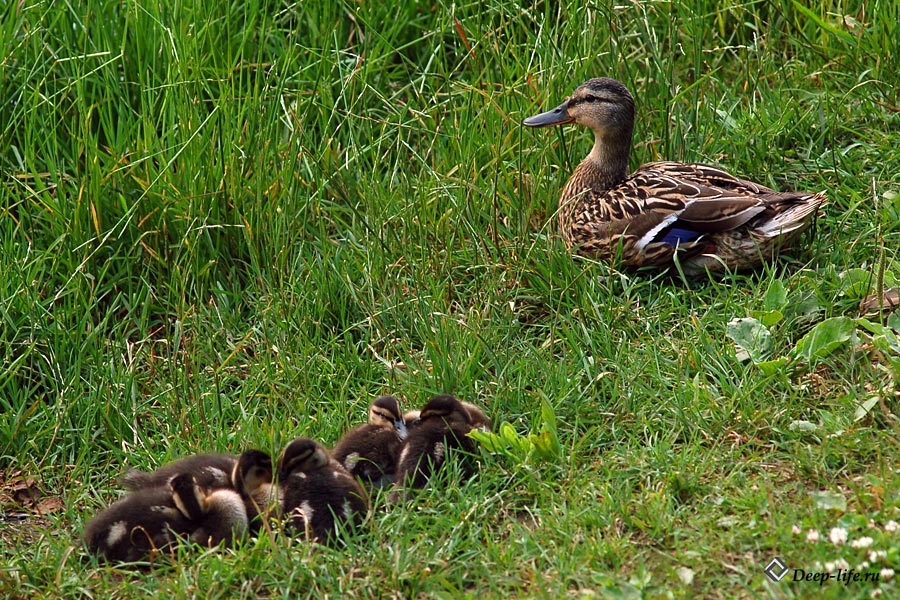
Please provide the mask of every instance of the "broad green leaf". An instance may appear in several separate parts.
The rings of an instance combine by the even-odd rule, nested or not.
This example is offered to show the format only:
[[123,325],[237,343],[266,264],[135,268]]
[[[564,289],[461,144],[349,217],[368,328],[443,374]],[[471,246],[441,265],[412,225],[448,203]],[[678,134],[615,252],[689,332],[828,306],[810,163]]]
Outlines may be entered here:
[[765,327],[771,327],[783,320],[784,316],[780,310],[769,310],[767,311],[752,311],[752,316],[760,321]]
[[900,333],[900,310],[896,310],[888,316],[886,322],[887,326],[891,328],[896,332]]
[[854,319],[842,316],[827,319],[819,323],[795,344],[794,355],[813,363],[815,359],[822,358],[831,354],[846,344],[852,339],[856,325]]
[[477,429],[473,429],[466,434],[487,449],[490,453],[500,453],[509,445],[501,437],[494,433],[490,432],[485,432]]
[[857,318],[856,321],[857,325],[861,326],[868,331],[873,334],[878,335],[884,335],[888,329],[883,325],[865,318]]
[[782,281],[776,278],[771,284],[767,290],[763,300],[764,306],[767,312],[776,312],[781,313],[787,305],[787,292]]
[[730,321],[727,325],[726,332],[729,338],[733,340],[736,346],[736,356],[741,362],[751,358],[755,364],[766,358],[771,351],[772,343],[770,331],[758,320],[753,318],[738,318]]
[[791,360],[787,357],[779,357],[779,358],[767,361],[758,362],[754,365],[761,370],[765,375],[770,376],[774,375],[780,372],[786,372],[790,370],[788,366]]
[[875,276],[873,272],[869,270],[858,268],[852,268],[840,273],[841,289],[842,294],[846,296],[857,300],[866,296],[874,285],[875,280]]

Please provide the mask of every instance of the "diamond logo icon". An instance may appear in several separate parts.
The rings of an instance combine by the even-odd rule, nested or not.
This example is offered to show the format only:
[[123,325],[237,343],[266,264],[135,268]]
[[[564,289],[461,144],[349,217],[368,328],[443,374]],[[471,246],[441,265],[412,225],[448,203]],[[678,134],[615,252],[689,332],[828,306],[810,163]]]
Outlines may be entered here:
[[765,574],[774,582],[780,582],[785,576],[789,570],[787,566],[779,557],[774,557],[764,569]]

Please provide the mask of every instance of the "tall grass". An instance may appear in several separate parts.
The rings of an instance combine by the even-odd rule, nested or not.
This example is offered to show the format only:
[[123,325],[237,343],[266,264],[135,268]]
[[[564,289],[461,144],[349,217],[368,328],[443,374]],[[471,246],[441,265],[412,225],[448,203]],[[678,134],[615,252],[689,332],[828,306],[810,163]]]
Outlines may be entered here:
[[[841,525],[862,536],[872,518],[876,548],[897,548],[882,525],[897,518],[896,369],[863,335],[813,368],[769,375],[737,358],[725,333],[728,320],[767,311],[771,288],[788,290],[783,320],[773,330],[773,354],[784,356],[811,327],[828,317],[853,313],[866,290],[847,284],[852,268],[898,278],[900,122],[896,93],[900,10],[894,2],[736,2],[520,3],[245,2],[228,4],[84,0],[74,3],[6,3],[0,11],[0,447],[5,511],[14,511],[9,483],[26,474],[65,508],[15,526],[0,522],[0,588],[22,595],[216,596],[381,595],[561,596],[565,594],[781,597],[813,593],[800,583],[771,584],[761,569],[777,553],[799,569],[849,556],[847,548],[805,543],[805,531]],[[257,446],[275,451],[294,435],[311,435],[328,444],[364,417],[369,399],[388,390],[415,407],[438,390],[460,394],[524,433],[537,430],[542,399],[553,405],[566,453],[560,464],[532,467],[528,478],[499,457],[484,456],[480,478],[427,492],[414,506],[389,511],[376,504],[371,535],[343,554],[319,553],[270,538],[124,580],[69,553],[84,520],[114,495],[115,477],[125,465],[148,467],[189,452]],[[581,130],[522,131],[522,118],[556,104],[583,80],[600,74],[620,78],[638,98],[633,164],[660,159],[713,162],[778,189],[827,190],[830,203],[809,246],[759,273],[691,286],[569,257],[554,235],[557,192],[591,143]],[[841,511],[809,495],[825,490],[847,499]],[[833,586],[824,593],[868,595],[874,588]],[[858,403],[878,397],[874,409],[854,421]],[[898,566],[892,550],[875,568]]]

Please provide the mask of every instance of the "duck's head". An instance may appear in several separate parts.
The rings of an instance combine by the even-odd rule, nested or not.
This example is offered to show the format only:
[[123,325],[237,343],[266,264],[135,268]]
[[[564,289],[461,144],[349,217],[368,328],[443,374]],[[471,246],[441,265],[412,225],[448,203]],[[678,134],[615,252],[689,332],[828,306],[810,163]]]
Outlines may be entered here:
[[280,458],[278,468],[278,480],[283,483],[294,472],[315,470],[324,466],[329,463],[329,455],[323,446],[314,440],[307,438],[296,438],[286,446]]
[[405,437],[407,426],[397,398],[389,395],[385,395],[377,398],[371,405],[369,411],[369,423],[381,427],[390,427],[395,428],[401,437]]
[[263,486],[272,482],[273,476],[273,467],[272,460],[268,453],[260,450],[251,449],[243,452],[240,456],[232,474],[233,485],[236,490],[251,495]]
[[443,394],[434,397],[423,407],[420,414],[419,421],[423,423],[430,420],[443,419],[449,426],[460,425],[471,425],[469,414],[462,402],[453,396],[448,394]]
[[574,123],[588,127],[599,137],[613,136],[619,138],[625,138],[630,143],[634,120],[635,111],[633,98],[625,86],[617,80],[603,77],[590,79],[576,88],[571,96],[554,109],[525,119],[522,124],[529,127],[541,127]]

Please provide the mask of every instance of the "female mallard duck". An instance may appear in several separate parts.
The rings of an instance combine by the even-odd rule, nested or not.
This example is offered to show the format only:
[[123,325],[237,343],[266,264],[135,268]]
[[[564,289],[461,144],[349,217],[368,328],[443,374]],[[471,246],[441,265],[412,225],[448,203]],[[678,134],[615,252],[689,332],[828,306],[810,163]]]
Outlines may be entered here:
[[90,520],[84,529],[84,542],[87,550],[109,561],[135,562],[152,558],[156,553],[165,551],[181,537],[211,547],[224,541],[228,544],[245,533],[248,523],[244,502],[236,491],[225,489],[210,491],[199,486],[191,474],[183,473],[172,477],[166,485],[137,490],[115,502]]
[[227,454],[199,454],[175,460],[151,472],[144,472],[133,468],[122,479],[123,486],[134,491],[167,486],[175,478],[184,474],[190,475],[199,487],[210,490],[229,489],[236,491],[244,501],[254,531],[258,530],[263,519],[259,516],[267,513],[272,500],[273,490],[273,467],[270,455],[262,450],[248,449],[238,456]]
[[393,478],[397,460],[403,441],[408,433],[398,399],[389,395],[376,398],[370,406],[368,423],[356,427],[345,434],[333,449],[332,456],[352,474],[367,484],[382,487],[390,482]]
[[756,267],[772,258],[811,224],[825,199],[824,194],[780,192],[735,177],[710,165],[669,162],[647,163],[629,176],[627,172],[635,114],[633,97],[619,81],[597,77],[579,85],[567,100],[552,110],[525,119],[523,124],[531,128],[576,123],[592,129],[596,140],[590,153],[577,167],[564,188],[559,203],[559,231],[569,247],[582,254],[609,260],[618,257],[626,268],[672,266],[676,261],[687,275],[719,273]]
[[[466,434],[473,429],[471,408],[475,408],[481,415],[481,424],[486,426],[486,419],[481,411],[472,405],[468,406],[451,395],[444,394],[434,397],[422,408],[417,425],[410,431],[399,457],[396,475],[396,489],[389,495],[389,501],[395,502],[399,500],[401,488],[423,488],[431,477],[445,463],[448,450],[452,449],[469,453],[474,452],[476,448],[475,442]],[[471,474],[472,466],[468,460],[464,460],[462,464],[465,474]]]
[[309,539],[332,545],[339,541],[342,533],[348,529],[352,530],[360,527],[368,512],[368,500],[364,490],[356,479],[345,470],[343,466],[331,457],[323,446],[308,438],[297,438],[286,446],[279,460],[278,481],[282,496],[282,512],[288,521],[287,525],[295,532]]

